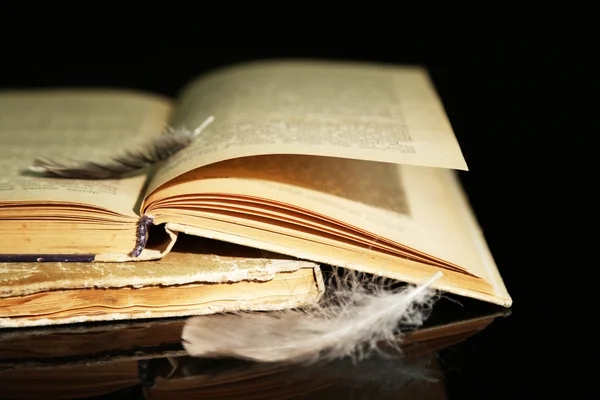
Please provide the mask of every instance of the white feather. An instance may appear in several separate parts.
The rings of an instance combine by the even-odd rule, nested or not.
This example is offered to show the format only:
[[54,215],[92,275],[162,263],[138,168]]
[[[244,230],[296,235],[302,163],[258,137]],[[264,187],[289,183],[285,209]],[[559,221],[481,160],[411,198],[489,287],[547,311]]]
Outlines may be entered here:
[[418,327],[422,324],[434,300],[435,293],[429,286],[443,275],[440,271],[422,285],[405,287],[399,290],[387,289],[383,283],[372,280],[366,285],[359,277],[359,273],[350,272],[341,279],[328,282],[328,299],[307,309],[263,313],[249,312],[234,314],[219,314],[189,318],[182,332],[183,346],[190,355],[200,357],[232,357],[261,362],[312,362],[350,357],[362,359],[382,345],[398,346],[398,328],[404,326]]

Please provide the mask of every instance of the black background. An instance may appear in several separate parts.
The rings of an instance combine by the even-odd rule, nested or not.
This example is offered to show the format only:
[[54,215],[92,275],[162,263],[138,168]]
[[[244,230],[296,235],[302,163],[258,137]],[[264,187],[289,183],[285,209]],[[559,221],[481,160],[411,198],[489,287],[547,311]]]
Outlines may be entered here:
[[[592,57],[598,48],[593,27],[582,22],[583,10],[574,18],[563,9],[548,6],[527,10],[434,9],[433,4],[426,14],[418,14],[396,5],[380,6],[368,12],[357,7],[350,12],[327,5],[281,8],[238,8],[234,4],[220,8],[145,5],[134,8],[106,2],[94,6],[89,3],[76,10],[55,4],[52,15],[35,7],[18,13],[2,11],[2,52],[0,56],[0,88],[71,86],[117,86],[149,90],[172,96],[190,79],[203,72],[233,62],[272,57],[305,57],[417,64],[428,66],[471,170],[460,175],[514,303],[512,315],[465,342],[441,354],[447,377],[446,385],[450,399],[524,397],[544,397],[564,389],[578,398],[598,396],[596,335],[593,330],[597,259],[597,159],[598,114],[597,69]],[[456,310],[457,306],[445,306],[439,310]],[[464,301],[465,307],[484,307]]]

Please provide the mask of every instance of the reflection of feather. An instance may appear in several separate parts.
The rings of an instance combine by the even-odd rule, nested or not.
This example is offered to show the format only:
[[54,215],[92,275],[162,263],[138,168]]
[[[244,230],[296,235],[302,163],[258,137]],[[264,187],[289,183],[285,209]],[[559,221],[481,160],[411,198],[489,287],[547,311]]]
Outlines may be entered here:
[[169,129],[163,134],[154,138],[144,150],[126,151],[124,155],[118,156],[105,163],[100,163],[88,161],[81,161],[74,164],[68,165],[47,159],[36,159],[33,166],[29,167],[31,171],[49,176],[76,179],[115,179],[133,175],[155,163],[166,159],[190,145],[199,134],[215,119],[211,117],[193,131],[185,129]]
[[[192,357],[176,357],[174,364],[162,358],[151,360],[146,371],[156,371],[153,380],[148,380],[144,388],[146,398],[193,399],[238,399],[242,398],[261,399],[306,399],[313,398],[324,399],[326,393],[345,393],[338,398],[355,399],[395,399],[407,397],[414,398],[408,394],[420,394],[416,398],[427,398],[439,388],[441,375],[434,352],[415,359],[403,357],[396,354],[373,354],[359,362],[347,358],[308,365],[289,363],[255,363],[241,360],[225,359],[217,360]],[[165,391],[170,386],[173,390]]]
[[369,287],[361,283],[357,273],[351,272],[328,288],[329,298],[307,309],[267,313],[241,313],[230,315],[211,315],[190,318],[183,329],[182,338],[185,349],[191,356],[212,357],[231,357],[263,362],[312,362],[337,359],[349,356],[362,359],[382,344],[398,346],[398,327],[403,325],[420,326],[435,299],[429,286],[443,275],[440,271],[422,285],[395,290],[387,289],[373,281]]

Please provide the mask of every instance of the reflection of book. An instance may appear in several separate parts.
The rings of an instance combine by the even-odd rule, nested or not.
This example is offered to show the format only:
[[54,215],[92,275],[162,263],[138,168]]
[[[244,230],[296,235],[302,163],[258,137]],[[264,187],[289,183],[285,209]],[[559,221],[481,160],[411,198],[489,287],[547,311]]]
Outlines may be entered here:
[[[231,367],[232,371],[215,373],[207,369],[204,373],[184,378],[173,377],[144,389],[145,399],[184,399],[188,400],[197,399],[230,400],[237,399],[260,400],[275,399],[279,400],[290,399],[397,399],[400,394],[404,398],[445,399],[445,391],[434,353],[430,353],[417,359],[388,358],[373,356],[354,364],[347,360],[309,367],[272,367],[268,369],[260,364],[249,368],[253,371],[244,371],[242,367]],[[425,396],[410,396],[414,392]],[[163,359],[153,361],[165,363]]]
[[314,399],[355,398],[351,397],[334,397],[342,391],[347,395],[354,387],[363,396],[365,390],[376,390],[378,395],[371,398],[396,398],[400,394],[409,398],[425,398],[418,395],[426,390],[428,395],[434,394],[440,397],[426,397],[440,399],[445,398],[435,357],[437,351],[462,341],[486,328],[496,318],[505,313],[495,314],[416,330],[403,338],[401,355],[390,349],[385,350],[385,356],[374,355],[355,364],[348,359],[310,366],[286,364],[257,364],[235,360],[226,361],[181,357],[166,359],[153,359],[149,361],[147,384],[145,391],[146,399],[184,399],[207,398],[216,399]]
[[495,318],[508,315],[508,313],[496,313],[490,315],[477,317],[420,329],[410,333],[403,341],[401,346],[404,354],[409,357],[416,357],[423,354],[434,352],[449,347],[466,339],[471,336],[476,334],[489,326]]
[[112,263],[0,263],[0,327],[17,327],[95,321],[167,317],[205,314],[223,310],[273,310],[301,306],[317,300],[323,292],[322,276],[317,264],[295,260],[282,256],[263,257],[259,250],[233,244],[197,238],[182,237],[177,247],[157,263],[149,261],[132,264]]
[[181,356],[185,354],[180,342],[181,338],[181,330],[185,322],[185,317],[139,321],[94,323],[8,330],[0,330],[0,386],[2,390],[1,399],[76,399],[100,395],[130,388],[139,392],[140,380],[140,361],[155,358]]
[[8,400],[25,399],[29,400],[44,399],[81,399],[93,396],[98,396],[139,385],[138,364],[137,360],[127,360],[101,364],[96,364],[88,366],[75,365],[62,368],[50,368],[38,370],[31,370],[23,369],[4,371],[0,371],[0,384],[2,388],[0,398]]
[[[186,356],[179,341],[184,318],[159,319],[148,321],[109,322],[22,329],[0,331],[0,399],[55,399],[78,398],[129,389],[138,393],[144,388],[146,398],[176,399],[181,398],[253,398],[244,396],[252,394],[257,398],[288,398],[287,394],[316,396],[354,386],[371,390],[377,389],[387,379],[397,383],[389,387],[406,394],[423,379],[435,386],[426,386],[429,395],[431,391],[444,392],[441,383],[429,382],[439,374],[435,370],[435,352],[482,330],[502,313],[415,330],[403,340],[404,357],[375,358],[370,358],[354,366],[344,360],[333,363],[306,368],[297,365],[255,364],[242,361],[197,359]],[[399,382],[399,377],[408,378]]]
[[181,345],[181,334],[186,318],[168,318],[151,320],[63,325],[58,326],[7,330],[0,331],[0,369],[39,369],[86,364],[105,363],[114,359],[125,360],[151,358],[186,354]]
[[[152,240],[136,260],[160,259],[168,253],[180,232],[244,245],[322,263],[374,273],[417,284],[442,269],[444,276],[433,285],[438,289],[508,306],[512,303],[453,170],[467,168],[453,131],[426,73],[422,69],[319,62],[255,62],[218,71],[190,82],[176,101],[129,91],[21,91],[0,93],[0,166],[4,172],[0,182],[0,256],[7,260],[60,258],[65,260],[126,261],[135,246],[138,222],[141,214],[153,216]],[[94,161],[114,155],[116,149],[126,150],[155,135],[166,124],[194,129],[211,115],[216,119],[191,146],[155,168],[154,174],[116,180],[84,181],[42,178],[21,173],[39,156],[54,158],[66,155]]]

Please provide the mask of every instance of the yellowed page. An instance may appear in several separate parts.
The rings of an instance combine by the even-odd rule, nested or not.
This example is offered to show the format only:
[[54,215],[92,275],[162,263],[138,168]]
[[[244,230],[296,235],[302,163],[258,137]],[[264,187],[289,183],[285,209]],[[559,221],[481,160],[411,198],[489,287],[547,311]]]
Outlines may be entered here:
[[160,133],[164,128],[171,111],[170,101],[161,97],[130,91],[104,90],[34,90],[0,92],[0,189],[0,206],[22,202],[71,202],[104,208],[116,213],[134,218],[138,210],[134,210],[147,177],[140,176],[119,180],[85,181],[48,178],[41,178],[25,172],[37,157],[85,159],[94,160],[109,157]]
[[[174,180],[148,199],[152,200],[190,193],[198,195],[206,193],[216,193],[257,197],[292,205],[336,220],[367,232],[373,236],[378,236],[438,258],[461,267],[479,276],[483,273],[484,267],[463,216],[461,207],[453,198],[453,193],[445,177],[450,172],[444,169],[419,167],[312,156],[273,155],[236,159],[199,169]],[[149,208],[148,212],[159,215],[162,208],[170,207],[168,199],[163,205]],[[197,205],[203,204],[200,198]]]
[[172,158],[155,177],[149,186],[149,192],[171,179],[195,168],[227,159],[264,154],[304,154],[379,161],[402,164],[461,169],[467,169],[461,150],[439,99],[425,70],[415,67],[395,67],[363,64],[308,61],[263,61],[236,66],[207,75],[191,83],[180,96],[171,125],[196,128],[211,115],[216,118],[194,145]]

